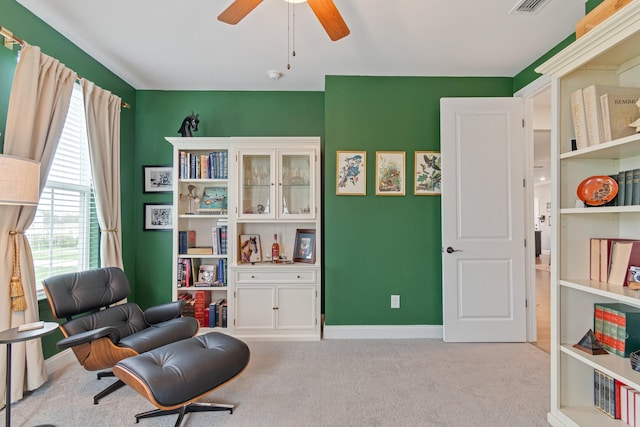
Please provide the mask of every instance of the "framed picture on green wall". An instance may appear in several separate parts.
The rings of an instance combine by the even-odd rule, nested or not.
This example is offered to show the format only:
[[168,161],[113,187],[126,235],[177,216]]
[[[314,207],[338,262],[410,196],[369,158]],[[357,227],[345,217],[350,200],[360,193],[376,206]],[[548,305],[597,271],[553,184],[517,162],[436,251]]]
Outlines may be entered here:
[[144,231],[151,231],[162,230],[166,231],[171,230],[173,226],[173,206],[169,203],[144,203]]
[[143,166],[143,185],[144,193],[150,193],[154,192],[167,193],[172,191],[173,185],[173,168],[170,166]]
[[415,167],[414,171],[415,175],[414,192],[415,195],[441,195],[441,154],[437,151],[415,151]]
[[366,151],[336,151],[336,195],[366,195]]
[[405,196],[405,152],[397,151],[376,151],[376,195]]

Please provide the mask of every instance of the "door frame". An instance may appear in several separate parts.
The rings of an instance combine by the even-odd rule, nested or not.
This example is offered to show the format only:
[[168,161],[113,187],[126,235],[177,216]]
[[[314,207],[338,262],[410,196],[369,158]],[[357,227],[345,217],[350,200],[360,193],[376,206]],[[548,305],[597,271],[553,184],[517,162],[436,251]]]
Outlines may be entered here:
[[537,342],[536,313],[536,306],[535,247],[534,223],[533,219],[534,211],[533,201],[535,184],[533,175],[534,165],[534,129],[533,125],[534,109],[534,97],[551,86],[551,78],[547,76],[541,76],[516,92],[513,96],[523,98],[524,104],[525,130],[525,158],[526,180],[527,184],[525,188],[525,234],[527,242],[525,253],[526,260],[525,267],[525,290],[527,302],[526,317],[526,338],[528,342]]

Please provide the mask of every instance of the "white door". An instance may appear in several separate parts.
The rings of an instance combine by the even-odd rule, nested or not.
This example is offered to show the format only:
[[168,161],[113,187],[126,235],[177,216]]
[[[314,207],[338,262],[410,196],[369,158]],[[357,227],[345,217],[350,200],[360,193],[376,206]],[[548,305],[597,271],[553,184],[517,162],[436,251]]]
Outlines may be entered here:
[[523,117],[523,101],[519,98],[443,98],[441,104],[442,206],[443,312],[444,340],[451,342],[521,342],[526,340],[526,333],[524,199],[525,156]]

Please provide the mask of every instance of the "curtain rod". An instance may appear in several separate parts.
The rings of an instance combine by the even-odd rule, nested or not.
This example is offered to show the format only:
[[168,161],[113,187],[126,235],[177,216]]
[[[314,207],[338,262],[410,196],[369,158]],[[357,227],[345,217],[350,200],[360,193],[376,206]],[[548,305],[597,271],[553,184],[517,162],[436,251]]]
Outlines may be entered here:
[[[11,31],[4,27],[0,26],[0,36],[4,37],[4,46],[12,49],[13,44],[18,44],[24,47],[25,41],[15,36]],[[131,105],[126,102],[121,100],[121,107],[127,109],[131,109]],[[76,75],[78,80],[83,79],[80,75]]]

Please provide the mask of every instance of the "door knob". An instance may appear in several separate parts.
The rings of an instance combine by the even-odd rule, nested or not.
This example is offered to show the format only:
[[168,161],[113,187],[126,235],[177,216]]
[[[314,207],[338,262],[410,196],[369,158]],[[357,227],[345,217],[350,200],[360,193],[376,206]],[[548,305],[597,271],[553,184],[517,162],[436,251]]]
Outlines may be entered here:
[[450,246],[446,248],[446,252],[450,254],[450,253],[457,252],[462,252],[462,250],[458,250],[454,249]]

